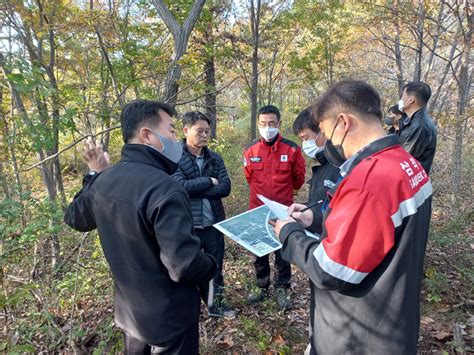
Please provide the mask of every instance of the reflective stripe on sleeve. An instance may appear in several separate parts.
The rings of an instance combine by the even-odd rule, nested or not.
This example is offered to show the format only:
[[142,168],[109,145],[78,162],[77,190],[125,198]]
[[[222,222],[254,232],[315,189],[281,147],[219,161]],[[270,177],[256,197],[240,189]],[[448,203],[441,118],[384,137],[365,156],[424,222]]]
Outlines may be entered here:
[[399,208],[391,217],[395,228],[399,227],[402,223],[402,220],[406,217],[415,214],[420,206],[432,195],[432,186],[429,180],[420,189],[414,196],[400,203]]
[[332,260],[326,253],[323,243],[322,243],[314,250],[313,254],[319,265],[323,271],[332,276],[343,281],[355,284],[359,284],[369,273],[360,272],[352,269],[344,265],[338,263]]

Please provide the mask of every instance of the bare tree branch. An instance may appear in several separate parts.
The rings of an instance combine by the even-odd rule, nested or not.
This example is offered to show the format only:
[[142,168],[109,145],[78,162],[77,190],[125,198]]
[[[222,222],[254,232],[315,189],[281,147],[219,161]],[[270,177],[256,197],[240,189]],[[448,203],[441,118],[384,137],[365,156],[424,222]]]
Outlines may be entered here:
[[72,148],[85,139],[89,137],[94,137],[94,138],[108,132],[116,129],[121,128],[121,125],[118,125],[111,127],[104,130],[95,134],[88,134],[81,137],[77,140],[66,147],[60,150],[56,153],[43,159],[37,163],[25,169],[21,170],[21,172],[25,172],[31,170],[36,167],[43,164],[49,160],[50,160],[56,157],[62,153]]

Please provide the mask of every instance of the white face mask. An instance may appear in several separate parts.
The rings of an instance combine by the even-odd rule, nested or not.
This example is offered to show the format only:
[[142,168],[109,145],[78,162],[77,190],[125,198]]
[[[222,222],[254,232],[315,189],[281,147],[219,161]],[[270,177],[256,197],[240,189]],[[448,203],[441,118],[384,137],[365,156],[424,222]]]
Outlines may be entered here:
[[398,102],[398,109],[403,112],[404,107],[404,103],[402,99],[401,98]]
[[273,127],[266,126],[268,127],[258,127],[261,137],[268,141],[272,140],[278,133],[280,129]]
[[305,154],[309,157],[314,159],[318,153],[324,150],[324,146],[320,147],[317,146],[315,139],[313,139],[311,140],[303,141],[302,146],[302,148]]

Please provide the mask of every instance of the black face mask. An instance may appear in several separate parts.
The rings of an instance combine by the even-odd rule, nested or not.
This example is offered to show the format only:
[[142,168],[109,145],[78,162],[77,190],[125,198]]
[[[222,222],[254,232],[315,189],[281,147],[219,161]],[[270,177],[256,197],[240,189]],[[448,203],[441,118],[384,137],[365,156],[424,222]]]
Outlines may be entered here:
[[394,125],[394,118],[389,116],[386,116],[384,119],[384,123],[387,125],[392,126]]
[[325,155],[329,163],[336,167],[340,167],[347,159],[344,152],[342,145],[346,137],[347,131],[345,134],[340,144],[336,145],[332,144],[332,138],[339,121],[337,121],[333,129],[330,139],[326,141],[325,146]]

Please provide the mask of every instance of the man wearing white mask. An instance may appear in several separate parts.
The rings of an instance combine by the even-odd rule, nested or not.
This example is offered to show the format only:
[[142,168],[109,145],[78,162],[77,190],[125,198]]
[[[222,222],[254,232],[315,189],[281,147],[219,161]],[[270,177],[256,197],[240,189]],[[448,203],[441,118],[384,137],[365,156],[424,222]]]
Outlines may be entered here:
[[[269,105],[261,108],[258,113],[258,127],[261,138],[251,143],[244,152],[244,173],[250,188],[249,210],[264,204],[258,199],[257,193],[288,206],[293,203],[293,191],[300,189],[305,180],[305,162],[300,147],[295,143],[285,138],[279,133],[280,121],[280,112],[275,106]],[[279,251],[275,251],[275,264],[274,283],[276,291],[276,298],[279,308],[285,310],[291,306],[289,292],[291,276],[291,265],[282,259]],[[248,296],[248,303],[253,304],[260,302],[267,298],[270,284],[270,272],[269,255],[262,257],[255,257],[254,264],[258,288]]]
[[114,296],[115,322],[124,332],[125,354],[151,354],[166,353],[199,354],[199,328],[200,298],[197,285],[207,284],[215,274],[217,265],[213,257],[203,252],[200,247],[200,239],[194,234],[192,213],[188,193],[170,175],[175,172],[182,154],[182,146],[177,138],[172,118],[176,110],[169,104],[145,100],[136,100],[125,105],[121,114],[122,132],[124,143],[120,162],[109,168],[108,155],[104,154],[100,145],[96,146],[90,138],[84,150],[84,159],[91,170],[83,180],[83,186],[67,209],[64,220],[71,227],[82,232],[98,229],[102,248],[114,279]]
[[316,122],[311,116],[311,108],[307,108],[299,113],[293,124],[293,131],[302,141],[302,147],[303,151],[313,162],[311,179],[309,180],[310,188],[307,205],[312,205],[321,202],[314,209],[314,219],[321,222],[315,225],[314,231],[319,234],[322,232],[322,213],[321,208],[323,204],[322,202],[326,200],[328,190],[334,188],[340,176],[339,168],[329,163],[324,153],[324,147],[326,140],[319,127],[319,122]]
[[419,161],[429,175],[436,150],[437,138],[437,131],[436,127],[428,113],[426,106],[431,96],[431,90],[428,84],[419,81],[406,84],[403,88],[402,96],[398,103],[398,108],[406,114],[406,117],[400,120],[398,134],[400,142],[403,148]]

